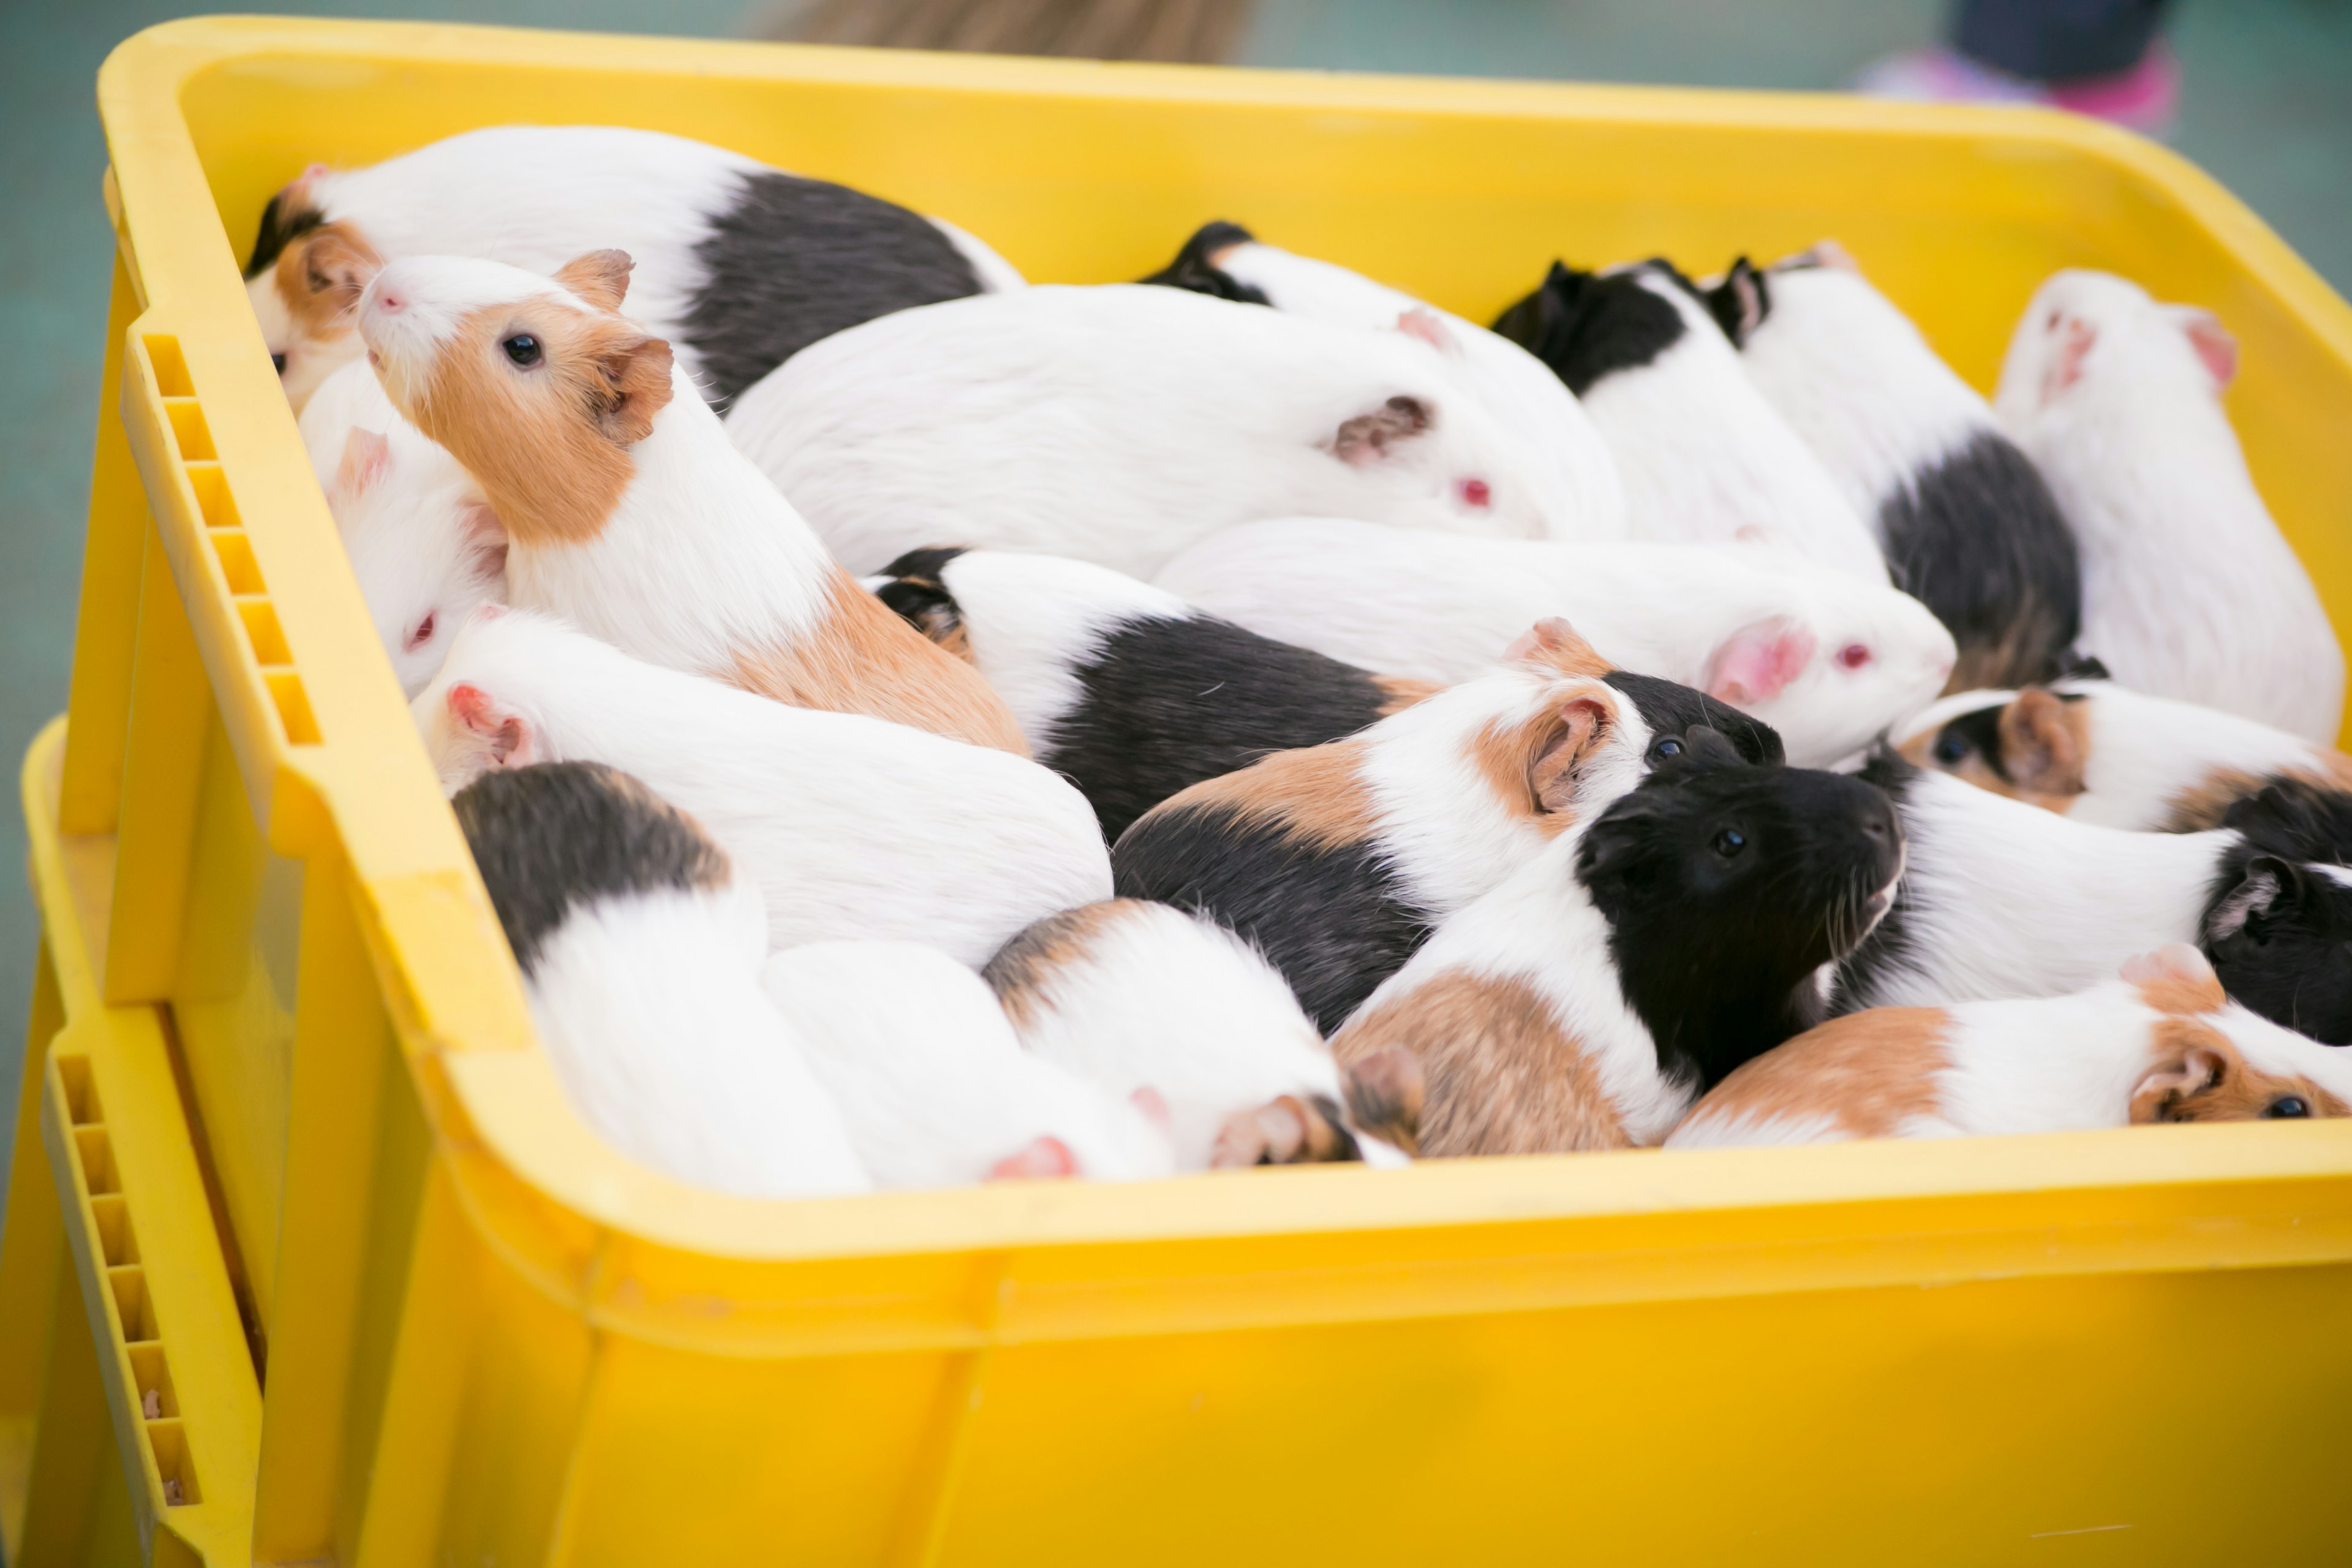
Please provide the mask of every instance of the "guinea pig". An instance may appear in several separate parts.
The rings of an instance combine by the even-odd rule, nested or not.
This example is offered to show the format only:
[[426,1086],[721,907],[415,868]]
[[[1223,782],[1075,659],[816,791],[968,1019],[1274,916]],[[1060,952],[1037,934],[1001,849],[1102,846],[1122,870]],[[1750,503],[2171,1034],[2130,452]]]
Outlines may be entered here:
[[1551,537],[1581,542],[1621,540],[1628,535],[1623,489],[1606,443],[1574,397],[1544,364],[1508,339],[1336,264],[1292,253],[1259,241],[1242,226],[1218,220],[1194,233],[1168,268],[1145,279],[1364,331],[1397,329],[1424,340],[1444,356],[1464,386],[1496,422],[1515,434],[1525,449],[1542,458],[1549,477],[1544,510],[1554,521]]
[[1986,401],[1948,368],[1909,320],[1868,281],[1843,247],[1825,242],[1758,271],[1742,257],[1710,297],[1756,387],[1820,458],[1854,509],[1873,523],[1895,585],[1918,596],[1951,630],[1959,647],[1954,688],[2006,687],[2052,679],[2063,673],[2082,622],[2081,567],[2075,539],[2037,469],[2003,431]]
[[1113,570],[1066,558],[1004,552],[935,549],[911,552],[886,568],[878,596],[933,640],[967,657],[1013,710],[1037,761],[1075,783],[1097,811],[1107,841],[1114,841],[1138,816],[1192,784],[1244,767],[1267,754],[1346,737],[1432,693],[1431,683],[1381,677],[1320,654],[1264,637]]
[[906,942],[827,942],[775,952],[760,972],[768,996],[800,1038],[808,1064],[840,1110],[856,1152],[877,1186],[886,1190],[946,1187],[1009,1177],[1080,1176],[1102,1181],[1169,1175],[1173,1168],[1169,1136],[1142,1106],[1098,1089],[1038,1055],[1024,1051],[987,984],[969,967],[936,949]]
[[246,271],[249,296],[289,397],[299,409],[324,377],[360,354],[351,313],[372,273],[385,261],[436,253],[483,257],[545,273],[589,249],[617,244],[640,262],[635,318],[673,344],[691,381],[715,402],[731,397],[809,342],[881,313],[1023,283],[1003,259],[966,232],[842,185],[792,175],[727,150],[668,134],[618,127],[509,125],[463,132],[370,167],[342,171],[314,163],[268,201]]
[[1721,731],[1750,762],[1780,762],[1784,750],[1771,729],[1684,686],[1614,668],[1558,619],[1540,623],[1506,650],[1500,668],[1429,698],[1349,739],[1282,753],[1182,792],[1139,818],[1114,846],[1115,883],[1121,896],[1158,900],[1208,915],[1255,944],[1284,976],[1318,1027],[1328,1034],[1424,942],[1437,922],[1500,883],[1547,842],[1632,788],[1656,761],[1679,753],[1694,725]]
[[2352,1116],[2352,1056],[2300,1036],[2228,1000],[2213,969],[2195,947],[2176,943],[2125,964],[2121,978],[2065,997],[1976,1001],[1946,1007],[1879,1008],[1832,1020],[1743,1065],[1701,1100],[1665,1142],[1668,1149],[1818,1143],[1879,1138],[1928,1138],[2070,1131],[2158,1123]]
[[1119,899],[1063,911],[1018,934],[982,971],[1025,1050],[1122,1098],[1146,1093],[1164,1106],[1180,1170],[1362,1159],[1399,1164],[1402,1155],[1346,1126],[1340,1074],[1318,1031],[1305,1018],[1284,982],[1250,946],[1222,928],[1160,904]]
[[2210,888],[2200,940],[2231,995],[2257,1012],[2334,1047],[2352,1043],[2352,794],[2289,778],[2276,780],[2227,809],[2224,826],[2237,836]]
[[1544,514],[1534,458],[1467,394],[1425,342],[1399,331],[1364,331],[1162,287],[1036,287],[903,311],[839,333],[797,356],[741,396],[728,417],[728,431],[854,572],[867,573],[910,549],[944,543],[1073,556],[1147,577],[1179,550],[1222,527],[1270,516],[1318,511],[1466,532],[1539,537],[1558,523]]
[[982,744],[1026,750],[1011,714],[972,668],[926,642],[841,571],[789,502],[736,449],[664,342],[618,313],[632,267],[625,253],[602,250],[578,258],[551,279],[490,261],[423,257],[390,263],[369,286],[358,310],[360,331],[390,398],[425,434],[446,447],[478,483],[509,533],[508,585],[515,605],[551,612],[641,659],[721,679],[794,706],[866,713]]
[[2080,821],[2133,829],[2184,833],[2219,826],[2231,805],[2281,779],[2296,779],[2324,788],[2352,789],[2352,757],[2239,715],[2135,691],[2106,679],[2074,678],[2022,690],[1979,690],[1954,694],[1917,715],[1891,738],[1907,760]]
[[362,362],[331,375],[303,412],[300,428],[375,628],[407,696],[414,699],[437,670],[457,627],[477,605],[506,598],[507,537],[496,515],[463,466],[400,416]]
[[1690,280],[1662,259],[1597,272],[1575,271],[1556,261],[1542,286],[1498,317],[1494,331],[1529,350],[1568,385],[1607,441],[1622,481],[1633,538],[1665,542],[1708,542],[1754,537],[1781,543],[1825,565],[1884,584],[1888,572],[1872,532],[1822,463],[1758,391]]
[[1821,766],[1849,756],[1942,690],[1954,658],[1953,637],[1919,602],[1886,585],[1816,564],[1790,552],[1742,547],[1636,542],[1574,546],[1546,541],[1481,540],[1337,520],[1287,518],[1221,531],[1180,555],[1157,575],[1156,585],[1260,634],[1399,677],[1453,683],[1481,670],[1515,630],[1544,616],[1565,616],[1613,664],[1697,689],[1775,727],[1794,763]]
[[742,1196],[779,1198],[857,1193],[871,1189],[837,1110],[811,1072],[800,1043],[761,992],[758,974],[767,936],[760,890],[699,825],[625,773],[591,762],[553,762],[483,774],[451,801],[523,978],[538,1035],[572,1103],[593,1131],[626,1157],[695,1186]]
[[1995,405],[2019,444],[2040,468],[2081,543],[2084,599],[2081,645],[2130,689],[2238,713],[2325,744],[2334,740],[2344,717],[2344,658],[2314,586],[2259,497],[2219,395],[2235,374],[2236,343],[2210,313],[2187,306],[2159,304],[2136,285],[2106,274],[2070,269],[2054,275],[2035,295],[2008,349]]
[[1581,829],[1558,838],[1500,885],[1456,914],[1337,1032],[1332,1047],[1346,1065],[1399,1048],[1414,1056],[1424,1081],[1417,1140],[1422,1156],[1554,1152],[1656,1144],[1696,1097],[1738,1066],[1826,1016],[1826,973],[1886,911],[1903,861],[1903,837],[1891,804],[1877,789],[1844,774],[1748,764],[1723,738],[1702,727],[1687,735],[1688,746]]
[[627,770],[703,822],[762,886],[772,944],[780,949],[835,938],[926,942],[976,967],[1016,931],[1051,911],[1110,895],[1108,858],[1090,808],[1068,783],[1030,761],[866,717],[787,707],[710,680],[642,662],[548,617],[488,606],[461,627],[442,671],[411,708],[445,787],[454,792],[485,772],[552,760],[598,761]]

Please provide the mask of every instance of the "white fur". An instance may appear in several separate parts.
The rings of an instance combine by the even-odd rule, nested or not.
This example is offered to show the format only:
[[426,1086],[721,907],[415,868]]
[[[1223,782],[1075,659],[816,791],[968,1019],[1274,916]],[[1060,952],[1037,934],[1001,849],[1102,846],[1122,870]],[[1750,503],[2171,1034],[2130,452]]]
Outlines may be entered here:
[[1701,305],[1664,276],[1645,269],[1640,285],[1673,305],[1684,322],[1684,334],[1648,364],[1607,374],[1586,390],[1581,404],[1609,444],[1622,480],[1634,539],[1705,543],[1756,536],[1787,545],[1818,563],[1883,584],[1887,572],[1873,533],[1826,468],[1751,383],[1736,351]]
[[[1434,349],[1401,332],[1364,332],[1165,287],[1039,287],[922,307],[869,321],[805,349],[737,399],[727,429],[854,571],[871,571],[917,545],[960,544],[1069,555],[1147,576],[1178,550],[1223,525],[1290,512],[1332,512],[1466,532],[1535,537],[1548,531],[1532,458],[1456,384]],[[1431,411],[1431,427],[1358,463],[1330,449],[1342,425],[1404,395]],[[1473,479],[1488,486],[1489,505],[1469,505],[1462,487]]]
[[[1565,616],[1600,653],[1621,668],[1708,690],[1725,642],[1743,629],[1785,620],[1811,632],[1815,647],[1801,672],[1769,698],[1738,704],[1780,732],[1792,764],[1819,766],[1864,746],[1884,729],[1934,699],[1953,667],[1954,640],[1922,604],[1890,587],[1789,553],[1749,547],[1638,542],[1586,545],[1466,538],[1337,520],[1299,518],[1256,523],[1219,532],[1177,557],[1156,576],[1156,584],[1258,633],[1392,675],[1459,681],[1490,663],[1496,649],[1540,617]],[[1839,655],[1859,644],[1870,656],[1858,668],[1844,668]]]
[[860,1158],[881,1188],[923,1188],[965,1184],[989,1179],[995,1166],[1043,1139],[1057,1139],[1076,1159],[1080,1175],[1110,1181],[1164,1175],[1173,1169],[1168,1138],[1135,1106],[1023,1049],[988,986],[972,970],[938,950],[905,942],[832,942],[796,948],[770,957],[761,973],[768,995],[800,1037],[810,1066],[840,1109]]
[[1446,920],[1407,963],[1370,995],[1353,1016],[1361,1017],[1448,974],[1523,982],[1544,999],[1560,1033],[1579,1047],[1632,1142],[1655,1144],[1681,1119],[1693,1099],[1691,1087],[1670,1079],[1660,1069],[1655,1041],[1626,1000],[1609,951],[1610,927],[1574,874],[1580,829],[1561,836],[1487,892]]
[[1339,1069],[1325,1044],[1278,973],[1247,943],[1222,928],[1163,904],[1121,900],[1106,927],[1094,934],[1082,956],[1050,972],[1027,996],[1027,1016],[1016,1025],[1024,1047],[1121,1098],[1150,1089],[1166,1102],[1179,1169],[1207,1169],[1220,1130],[1230,1118],[1286,1095],[1341,1097]]
[[[506,597],[504,537],[475,482],[455,458],[405,420],[384,395],[370,367],[356,362],[329,377],[301,413],[301,432],[371,616],[406,695],[413,698],[436,672],[459,626],[477,605]],[[383,437],[388,451],[381,470],[359,484],[347,484],[340,478],[352,434],[360,429]]]
[[1424,310],[1458,379],[1501,426],[1511,431],[1527,450],[1540,457],[1549,471],[1547,512],[1556,538],[1586,542],[1622,540],[1629,535],[1623,489],[1607,445],[1568,388],[1548,367],[1517,344],[1495,332],[1344,268],[1253,241],[1227,247],[1213,259],[1219,268],[1264,292],[1275,309],[1343,326],[1388,331],[1408,313]]
[[625,1156],[693,1185],[742,1196],[783,1198],[865,1192],[871,1187],[834,1104],[812,1074],[799,1042],[760,989],[757,973],[766,925],[756,887],[739,879],[717,890],[664,890],[601,900],[573,910],[542,942],[527,985],[534,1023],[570,1099],[590,1127]]
[[[1996,401],[2018,443],[2040,467],[2081,543],[2085,603],[2080,647],[2101,659],[2119,682],[2140,690],[2236,712],[2327,744],[2343,721],[2344,658],[2311,581],[2262,503],[2210,374],[2188,333],[2211,325],[2205,313],[2157,302],[2134,284],[2103,273],[2059,272],[2038,291],[2011,343]],[[2065,384],[2070,338],[2090,334],[2076,379]]]
[[[601,761],[633,774],[705,825],[760,882],[767,900],[772,943],[781,949],[834,938],[898,939],[929,943],[977,966],[1019,929],[1051,911],[1109,896],[1109,864],[1091,807],[1065,780],[1027,760],[868,717],[793,708],[719,683],[646,665],[555,621],[521,611],[481,611],[462,628],[439,677],[414,704],[415,716],[444,783],[452,793],[489,766],[558,760]],[[451,711],[451,691],[462,683],[488,694],[496,723],[512,720],[521,744],[503,760],[493,756],[492,738]]]

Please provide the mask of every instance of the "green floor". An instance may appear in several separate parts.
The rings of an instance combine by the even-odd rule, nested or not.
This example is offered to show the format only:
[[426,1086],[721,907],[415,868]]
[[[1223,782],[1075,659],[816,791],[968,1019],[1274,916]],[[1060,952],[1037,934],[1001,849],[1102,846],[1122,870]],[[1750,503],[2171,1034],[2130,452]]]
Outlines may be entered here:
[[[100,0],[0,0],[0,335],[18,369],[0,380],[0,754],[11,760],[0,910],[0,1062],[11,1085],[37,928],[24,886],[13,761],[65,700],[111,241],[98,194],[105,156],[92,102],[92,77],[110,47],[138,28],[204,7]],[[1832,89],[1876,55],[1929,38],[1942,6],[1929,0],[1262,0],[1244,56],[1248,64],[1801,89]],[[2352,6],[2340,0],[2182,0],[2174,32],[2187,79],[2177,144],[2242,196],[2339,288],[2352,292]],[[614,0],[497,0],[488,4],[259,5],[235,8],[719,35],[735,28],[743,0],[673,0],[656,7]]]

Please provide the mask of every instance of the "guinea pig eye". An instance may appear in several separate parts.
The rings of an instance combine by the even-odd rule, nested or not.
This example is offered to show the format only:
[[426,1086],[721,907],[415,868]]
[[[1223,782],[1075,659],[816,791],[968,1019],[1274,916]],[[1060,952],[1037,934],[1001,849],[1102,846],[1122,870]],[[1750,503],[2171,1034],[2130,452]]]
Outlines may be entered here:
[[1467,506],[1483,509],[1491,506],[1491,488],[1486,480],[1475,479],[1462,480],[1459,486],[1459,491],[1462,501]]
[[2045,331],[2055,331],[2063,321],[2063,312],[2053,309],[2049,314],[2045,322]]
[[1667,736],[1657,741],[1652,748],[1653,756],[1659,759],[1675,757],[1682,754],[1685,749],[1684,742],[1676,737]]
[[1870,663],[1873,657],[1871,649],[1865,644],[1855,643],[1848,645],[1840,651],[1837,658],[1841,666],[1849,670],[1858,669]]
[[436,622],[436,613],[430,612],[410,631],[405,640],[406,651],[413,652],[425,644],[433,637]]
[[1948,732],[1939,737],[1934,749],[1934,756],[1938,763],[1948,765],[1956,765],[1964,759],[1969,749],[1969,742],[1958,733]]
[[518,333],[504,340],[501,346],[509,358],[516,366],[528,369],[539,365],[544,358],[541,342],[533,335],[527,333]]
[[2310,1105],[2302,1096],[2287,1095],[2273,1100],[2262,1113],[2264,1119],[2305,1119],[2311,1116]]
[[1727,858],[1734,858],[1743,851],[1748,842],[1744,835],[1738,830],[1727,828],[1719,832],[1715,837],[1714,847],[1717,853]]
[[285,374],[287,363],[287,355],[282,353],[274,353],[270,355],[275,372],[282,377]]

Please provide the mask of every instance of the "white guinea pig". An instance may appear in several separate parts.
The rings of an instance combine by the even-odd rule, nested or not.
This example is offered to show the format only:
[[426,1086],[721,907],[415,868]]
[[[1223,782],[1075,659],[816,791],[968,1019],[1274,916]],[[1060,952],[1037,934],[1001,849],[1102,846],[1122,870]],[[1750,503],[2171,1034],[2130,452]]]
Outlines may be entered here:
[[1146,576],[1181,549],[1221,527],[1268,516],[1320,511],[1477,534],[1537,537],[1549,531],[1530,456],[1467,395],[1430,344],[1402,331],[1368,332],[1163,287],[1037,287],[901,311],[841,332],[801,353],[740,396],[726,427],[852,572],[869,573],[912,548],[950,544],[1062,554]]
[[1500,647],[1535,620],[1565,616],[1612,665],[1693,687],[1761,719],[1780,732],[1791,764],[1822,765],[1844,757],[1935,699],[1954,664],[1954,638],[1919,602],[1895,590],[1778,549],[1635,542],[1593,545],[1467,538],[1338,520],[1300,518],[1263,522],[1222,531],[1176,558],[1157,576],[1157,585],[1254,632],[1398,676],[1452,683],[1483,673]]
[[304,409],[299,427],[372,619],[407,696],[415,697],[438,670],[457,629],[477,605],[504,598],[508,541],[499,519],[472,479],[452,455],[408,423],[391,404],[367,364],[357,362],[331,375]]
[[2046,479],[2081,545],[2084,605],[2080,645],[2126,687],[2242,714],[2323,743],[2334,739],[2343,717],[2345,660],[2312,583],[2262,502],[2219,396],[2236,371],[2236,343],[2209,311],[2158,302],[2134,283],[2103,273],[2070,269],[2054,275],[2036,294],[2011,342],[1995,403],[1999,415]]

